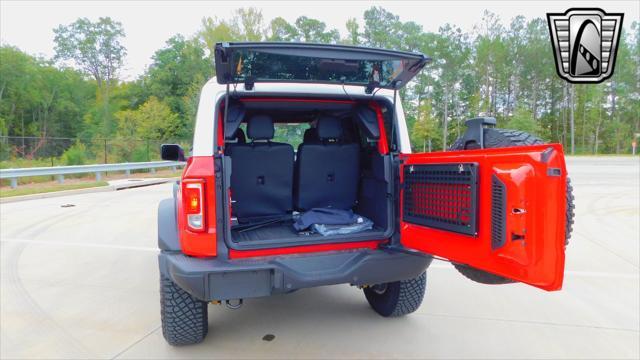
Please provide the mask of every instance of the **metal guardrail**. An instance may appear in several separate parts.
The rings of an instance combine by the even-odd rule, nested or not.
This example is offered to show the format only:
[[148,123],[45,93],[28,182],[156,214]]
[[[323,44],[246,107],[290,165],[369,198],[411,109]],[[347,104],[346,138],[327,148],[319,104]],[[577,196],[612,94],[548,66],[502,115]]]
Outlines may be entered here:
[[96,177],[96,181],[100,181],[104,172],[125,171],[125,175],[130,175],[130,170],[151,169],[153,173],[158,168],[171,167],[175,173],[178,166],[183,166],[185,162],[169,161],[156,161],[152,162],[142,162],[128,163],[106,164],[69,166],[44,167],[5,169],[0,169],[0,179],[9,179],[12,188],[18,187],[18,179],[23,177],[44,176],[56,176],[59,183],[64,183],[64,175],[88,173],[95,173]]

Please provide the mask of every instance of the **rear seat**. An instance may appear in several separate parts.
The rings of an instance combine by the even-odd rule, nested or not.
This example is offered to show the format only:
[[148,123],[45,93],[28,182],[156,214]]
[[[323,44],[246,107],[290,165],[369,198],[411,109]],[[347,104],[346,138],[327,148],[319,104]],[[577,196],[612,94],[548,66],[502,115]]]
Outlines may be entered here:
[[342,123],[339,119],[331,116],[324,116],[318,119],[317,132],[320,143],[303,143],[298,147],[296,169],[296,185],[294,189],[295,208],[302,211],[318,207],[327,207],[339,209],[351,209],[356,203],[359,178],[359,145],[355,143],[344,143]]
[[247,137],[252,141],[246,144],[238,143],[233,145],[226,153],[230,155],[232,163],[231,186],[233,205],[233,214],[237,217],[239,222],[243,222],[287,215],[292,209],[292,195],[294,154],[293,147],[288,144],[269,141],[274,137],[274,126],[271,117],[264,115],[256,115],[249,119],[247,126]]

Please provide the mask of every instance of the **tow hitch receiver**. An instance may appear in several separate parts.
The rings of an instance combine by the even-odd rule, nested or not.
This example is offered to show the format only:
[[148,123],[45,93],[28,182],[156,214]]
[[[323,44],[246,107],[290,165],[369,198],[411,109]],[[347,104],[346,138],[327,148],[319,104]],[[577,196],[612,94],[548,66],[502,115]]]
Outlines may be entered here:
[[225,301],[225,304],[229,309],[236,310],[242,307],[243,303],[243,299],[237,299],[237,301],[235,304],[228,300]]

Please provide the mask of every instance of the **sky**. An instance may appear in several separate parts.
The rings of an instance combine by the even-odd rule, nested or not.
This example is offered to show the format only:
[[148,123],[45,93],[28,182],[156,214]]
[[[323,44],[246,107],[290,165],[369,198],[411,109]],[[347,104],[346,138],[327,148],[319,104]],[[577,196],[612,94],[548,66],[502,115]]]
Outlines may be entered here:
[[95,21],[100,17],[109,17],[122,23],[127,37],[122,41],[128,52],[120,78],[124,80],[133,80],[143,73],[148,65],[152,62],[151,58],[155,51],[163,47],[167,39],[179,33],[189,37],[198,31],[203,17],[231,18],[234,10],[243,7],[255,7],[260,9],[267,24],[274,18],[280,16],[291,22],[302,15],[322,20],[331,28],[337,28],[344,37],[346,33],[345,23],[350,18],[356,18],[361,25],[364,11],[372,6],[381,6],[399,16],[401,21],[413,21],[423,26],[425,31],[437,31],[440,26],[446,23],[454,24],[466,31],[472,31],[475,24],[479,23],[485,9],[497,14],[506,25],[516,15],[523,15],[528,19],[546,16],[546,12],[562,12],[572,7],[601,7],[606,12],[625,12],[624,27],[630,29],[630,24],[640,18],[640,1],[512,1],[330,1],[250,1],[101,1],[26,1],[0,0],[0,44],[15,46],[28,53],[49,58],[54,54],[53,31],[58,25],[71,23],[81,16]]

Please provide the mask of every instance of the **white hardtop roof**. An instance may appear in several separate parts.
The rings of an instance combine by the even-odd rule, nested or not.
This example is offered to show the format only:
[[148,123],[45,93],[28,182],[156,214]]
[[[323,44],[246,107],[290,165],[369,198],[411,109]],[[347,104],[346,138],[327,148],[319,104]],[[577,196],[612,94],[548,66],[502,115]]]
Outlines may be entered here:
[[[271,96],[280,94],[301,96],[308,95],[334,95],[343,97],[347,95],[361,98],[365,96],[374,99],[385,98],[392,101],[394,91],[389,89],[375,89],[373,94],[365,94],[365,86],[360,86],[308,83],[255,83],[252,90],[246,90],[243,83],[229,85],[230,93],[243,94],[263,94]],[[218,84],[215,76],[203,86],[198,107],[194,131],[193,156],[212,156],[214,152],[215,117],[214,117],[216,105],[226,92],[226,85]],[[408,133],[400,99],[398,98],[396,104],[396,115],[397,121],[395,125],[399,139],[401,153],[411,153]]]
[[[303,95],[305,94],[328,95],[335,95],[344,96],[346,90],[346,94],[350,96],[372,96],[372,94],[366,94],[364,86],[343,85],[312,83],[287,83],[265,82],[264,83],[256,82],[252,90],[246,90],[244,83],[230,84],[230,92],[253,94],[260,93],[277,93]],[[226,85],[218,84],[216,78],[212,77],[204,86],[203,93],[205,88],[216,93],[220,92],[224,94],[226,90]],[[375,97],[382,97],[393,98],[393,90],[374,88]]]

